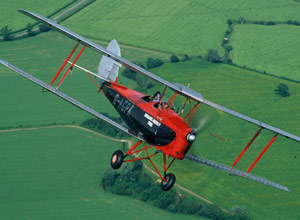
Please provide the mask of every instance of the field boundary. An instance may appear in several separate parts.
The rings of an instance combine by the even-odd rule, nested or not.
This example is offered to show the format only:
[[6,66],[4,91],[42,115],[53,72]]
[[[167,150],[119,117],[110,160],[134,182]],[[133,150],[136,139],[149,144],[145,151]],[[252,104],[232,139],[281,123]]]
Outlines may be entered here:
[[[77,13],[97,0],[82,0],[70,8],[69,9],[68,7],[77,2],[79,0],[73,0],[61,8],[50,14],[50,15],[46,17],[49,18],[55,15],[57,16],[52,19],[53,20],[58,23],[59,23],[69,18]],[[13,31],[9,33],[10,39],[7,40],[17,40],[36,35],[49,30],[48,26],[46,26],[45,30],[41,30],[40,26],[36,27],[40,22],[36,22],[30,26],[34,27],[29,31],[24,28],[14,31]],[[3,36],[0,36],[0,41],[8,41],[4,39],[3,40]],[[68,8],[68,9],[57,15],[56,14],[60,12],[67,8]]]
[[[131,140],[121,139],[117,139],[103,134],[92,130],[90,129],[75,125],[51,125],[49,126],[32,127],[26,128],[14,128],[10,129],[0,130],[0,133],[5,133],[23,131],[31,131],[44,129],[67,128],[73,128],[85,131],[110,140],[123,143],[127,143],[129,149],[133,144]],[[175,186],[189,194],[196,197],[201,200],[209,204],[214,204],[213,202],[198,194],[178,184],[175,184]],[[145,169],[156,176],[158,176],[158,174],[147,165],[143,162]],[[220,207],[222,211],[226,212],[230,212],[229,211],[225,209]]]
[[224,34],[221,46],[222,46],[225,52],[224,55],[223,60],[224,64],[235,66],[239,68],[266,75],[284,80],[300,84],[300,81],[283,76],[279,76],[268,72],[264,70],[265,71],[258,70],[254,68],[239,65],[233,62],[231,55],[231,52],[234,48],[230,45],[230,41],[236,25],[250,25],[248,24],[260,25],[270,27],[278,24],[285,25],[297,26],[298,27],[300,26],[300,22],[290,20],[286,21],[278,22],[280,21],[265,21],[251,20],[247,21],[242,17],[241,16],[239,20],[234,20],[228,19],[227,22],[228,27],[227,28]]

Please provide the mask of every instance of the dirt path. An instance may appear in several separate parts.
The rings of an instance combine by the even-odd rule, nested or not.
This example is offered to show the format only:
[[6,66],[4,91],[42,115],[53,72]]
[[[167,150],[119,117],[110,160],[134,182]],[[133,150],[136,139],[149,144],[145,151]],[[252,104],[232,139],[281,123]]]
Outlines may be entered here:
[[[114,141],[119,142],[126,143],[124,142],[128,143],[128,147],[129,149],[132,145],[133,144],[131,140],[118,139],[114,138],[108,136],[97,132],[80,126],[72,125],[55,125],[51,126],[34,127],[30,128],[22,128],[12,129],[0,130],[0,133],[5,133],[12,132],[23,131],[38,130],[43,129],[62,128],[73,128],[89,132],[101,137]],[[181,190],[186,192],[196,197],[209,204],[213,204],[213,202],[194,192],[178,184],[175,184],[175,186]],[[144,166],[146,170],[157,176],[159,175],[147,165],[144,162]],[[221,208],[223,211],[228,212],[228,210]]]
[[[55,21],[55,22],[61,17],[73,10],[75,9],[87,1],[88,0],[83,0],[81,1],[65,11],[58,15],[55,18],[51,19]],[[28,32],[26,31],[23,32],[15,35],[15,37],[20,37],[28,34]],[[31,30],[33,31],[38,31],[39,29],[39,27],[36,27]]]
[[73,10],[81,5],[87,1],[88,0],[83,0],[81,1],[70,8],[68,9],[64,12],[58,15],[54,18],[53,19],[55,22],[61,17]]

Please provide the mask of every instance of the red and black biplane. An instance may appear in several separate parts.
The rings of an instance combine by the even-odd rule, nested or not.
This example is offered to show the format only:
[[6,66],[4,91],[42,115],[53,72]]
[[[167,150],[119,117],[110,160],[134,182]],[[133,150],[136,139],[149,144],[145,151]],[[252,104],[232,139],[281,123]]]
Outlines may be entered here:
[[[249,173],[258,161],[276,139],[278,135],[300,142],[300,137],[291,134],[269,125],[204,99],[201,94],[183,85],[169,82],[155,75],[135,64],[121,57],[120,49],[116,40],[112,40],[106,49],[75,33],[51,20],[32,12],[21,10],[19,11],[76,41],[77,43],[56,74],[49,85],[7,62],[0,59],[1,63],[16,72],[56,95],[115,127],[132,136],[138,140],[125,154],[119,150],[113,153],[111,160],[111,165],[113,169],[117,169],[121,166],[123,162],[129,162],[146,159],[150,161],[157,173],[161,179],[161,189],[168,190],[172,188],[175,182],[175,175],[167,172],[169,168],[176,159],[181,160],[185,158],[222,170],[229,173],[256,181],[283,190],[288,191],[290,190],[286,187],[266,179],[255,176]],[[196,137],[196,130],[191,127],[190,123],[198,107],[202,103],[254,124],[258,126],[258,131],[246,146],[237,158],[231,167],[212,161],[187,154]],[[104,94],[114,107],[128,126],[128,129],[58,90],[61,84],[73,67],[77,67],[87,73],[102,94]],[[151,97],[128,88],[118,83],[118,70],[122,65],[127,67],[152,79],[164,85],[164,90],[156,93]],[[275,134],[246,172],[241,171],[234,168],[237,163],[260,133],[264,128],[271,131]],[[98,73],[94,73],[76,64],[80,56],[87,47],[103,55],[98,69]],[[160,173],[151,158],[160,153],[163,155],[163,173]],[[178,95],[184,96],[185,101],[181,109],[178,113],[173,109],[174,101]],[[69,68],[61,78],[56,87],[52,86],[64,68],[68,64],[70,64]],[[193,107],[183,116],[185,106],[189,101],[193,101]],[[80,43],[83,46],[72,63],[70,60]],[[164,99],[167,88],[175,93],[168,100]],[[127,157],[130,155],[136,154],[144,151],[144,157]],[[155,149],[154,153],[149,153],[150,148]],[[94,79],[95,76],[101,82],[97,83]]]

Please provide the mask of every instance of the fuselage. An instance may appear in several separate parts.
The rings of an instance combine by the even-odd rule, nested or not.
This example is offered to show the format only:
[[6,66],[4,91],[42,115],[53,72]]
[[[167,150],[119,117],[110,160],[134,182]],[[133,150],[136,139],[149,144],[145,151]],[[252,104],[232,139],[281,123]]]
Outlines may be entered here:
[[111,82],[104,82],[101,87],[105,95],[115,108],[131,130],[136,133],[139,133],[149,145],[155,145],[158,150],[162,150],[166,155],[170,155],[177,159],[183,159],[192,144],[187,141],[186,136],[193,131],[184,120],[184,119],[177,114],[173,109],[167,108],[160,111],[158,108],[159,102],[155,101],[152,101],[150,97],[146,95],[118,84]]

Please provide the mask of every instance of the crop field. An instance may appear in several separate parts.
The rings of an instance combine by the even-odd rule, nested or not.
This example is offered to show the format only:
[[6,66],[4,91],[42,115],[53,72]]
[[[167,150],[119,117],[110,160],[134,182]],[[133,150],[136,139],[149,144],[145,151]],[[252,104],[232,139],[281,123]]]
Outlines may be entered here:
[[239,65],[254,68],[260,71],[266,71],[269,73],[275,74],[279,76],[284,76],[288,78],[300,81],[300,66],[299,62],[300,50],[300,26],[284,25],[267,26],[259,25],[236,25],[232,36],[231,45],[233,46],[232,57],[233,62]]
[[[0,91],[1,109],[0,113],[1,119],[1,127],[20,126],[31,126],[44,124],[63,123],[70,124],[74,122],[78,122],[90,117],[87,113],[81,111],[49,93],[42,93],[42,88],[35,86],[31,86],[30,82],[24,78],[20,78],[18,74],[12,72],[8,72],[4,66],[0,66]],[[22,40],[6,42],[1,44],[0,53],[1,59],[6,60],[33,75],[49,83],[75,44],[73,41],[54,32],[51,32]],[[60,88],[71,96],[80,100],[85,104],[101,112],[110,112],[116,114],[110,104],[106,105],[98,105],[107,99],[97,93],[97,89],[85,73],[79,70],[75,70],[68,77]],[[149,56],[166,60],[171,56],[163,53],[145,51],[145,49],[134,49],[125,45],[123,56],[129,59],[137,58],[143,61]],[[101,56],[87,49],[82,57],[78,60],[78,64],[96,72]],[[135,88],[137,83],[129,81],[125,78],[121,78],[120,82]],[[104,46],[108,44],[107,42],[99,42]],[[7,98],[7,94],[10,94],[9,98]],[[7,112],[12,113],[7,116]]]
[[[221,44],[227,25],[227,19],[237,19],[242,16],[247,20],[276,21],[281,22],[291,20],[300,21],[299,13],[300,3],[294,0],[250,1],[243,0],[238,2],[230,0],[221,1],[217,0],[205,1],[206,0],[181,2],[167,1],[148,1],[144,0],[136,2],[99,0],[62,23],[82,35],[94,39],[110,41],[115,38],[125,45],[172,53],[205,56],[209,48],[218,49],[220,55],[225,54]],[[233,61],[238,64],[277,75],[299,80],[299,67],[297,63],[298,50],[297,37],[299,33],[299,28],[278,26],[264,29],[247,25],[242,27],[237,26],[237,30],[233,34]],[[15,10],[21,8],[37,12],[45,16],[64,6],[60,1],[35,2],[28,1],[4,2],[0,3],[1,8],[5,9],[0,17],[4,25],[9,25],[13,30],[25,27],[31,20]]]
[[[130,198],[117,196],[103,191],[98,186],[101,177],[108,166],[111,153],[120,145],[115,143],[75,129],[60,128],[9,133],[0,133],[0,177],[2,181],[0,191],[0,212],[0,219],[49,218],[97,218],[105,211],[107,218],[154,219],[161,215],[166,219],[182,219],[191,217],[172,215]],[[239,1],[194,1],[179,2],[169,1],[146,1],[132,2],[98,0],[62,24],[104,46],[112,39],[117,39],[121,44],[122,56],[128,59],[145,61],[149,57],[159,58],[167,61],[172,53],[195,55],[205,55],[208,48],[215,48],[223,55],[221,43],[226,27],[228,18],[237,19],[242,16],[250,20],[270,20],[283,21],[300,19],[300,4],[295,1]],[[171,171],[176,174],[178,183],[227,209],[237,206],[245,206],[253,219],[300,219],[300,167],[300,144],[279,136],[276,141],[251,172],[287,186],[293,192],[287,193],[206,167],[185,160],[176,162]],[[300,84],[290,82],[223,64],[211,64],[201,59],[194,59],[188,62],[168,63],[151,71],[165,79],[187,85],[203,94],[204,98],[299,136],[300,132]],[[91,116],[49,93],[41,93],[42,89],[4,67],[0,65],[0,129],[11,127],[26,127],[59,124],[77,124]],[[298,29],[291,26],[277,25],[272,27],[249,25],[238,25],[232,34],[233,61],[239,64],[295,79],[299,76],[297,63],[298,45]],[[202,105],[196,118],[208,122],[199,133],[190,153],[226,164],[230,166],[257,130],[257,127]],[[76,43],[57,33],[49,32],[34,37],[16,41],[0,42],[0,58],[8,61],[31,74],[45,81],[49,82]],[[97,93],[97,89],[83,72],[74,70],[63,83],[60,89],[78,100],[100,112],[108,112],[113,116],[117,115],[107,100]],[[262,130],[262,133],[238,164],[237,168],[245,171],[274,134]],[[100,58],[99,54],[86,50],[77,63],[89,69],[96,71]],[[291,96],[284,98],[274,94],[274,89],[281,83],[288,85]],[[49,9],[35,8],[25,1],[28,9],[45,15],[49,14],[62,3],[54,3]],[[120,76],[119,82],[131,88],[135,88],[137,83]],[[12,25],[24,26],[29,22],[18,18]],[[148,92],[152,93],[163,87],[157,86]],[[226,139],[226,142],[210,135],[214,134]],[[127,207],[136,208],[137,212],[130,212]],[[11,4],[11,10],[15,7],[20,8]],[[282,41],[287,42],[280,47]]]
[[[298,144],[292,141],[279,138],[252,172],[288,186],[293,193],[286,193],[238,178],[229,176],[221,172],[186,161],[178,161],[172,170],[177,176],[178,183],[206,197],[222,207],[229,209],[236,205],[245,205],[253,218],[275,219],[283,216],[293,219],[299,217],[297,213],[292,211],[299,206],[298,174],[299,170],[298,165],[300,156]],[[300,131],[299,123],[300,119],[299,84],[286,82],[292,95],[288,98],[281,98],[272,92],[282,80],[244,70],[226,65],[213,65],[199,59],[175,64],[166,63],[161,67],[151,71],[172,82],[191,83],[191,87],[202,93],[207,99],[281,128],[297,135]],[[1,66],[1,122],[1,127],[17,126],[21,125],[26,126],[43,125],[55,123],[71,124],[92,117],[48,93],[41,93],[41,89]],[[256,131],[256,127],[227,116],[202,105],[197,116],[201,121],[203,115],[208,118],[208,125],[198,134],[198,140],[191,149],[191,153],[230,165]],[[52,32],[38,36],[20,41],[6,42],[0,50],[2,60],[5,59],[48,82],[74,43]],[[70,94],[99,111],[109,112],[115,114],[108,102],[101,96],[97,96],[93,87],[86,76],[74,71],[72,76],[68,77],[61,88]],[[268,132],[264,133],[251,148],[237,167],[245,170],[272,136]],[[88,52],[78,61],[81,65],[96,69],[99,59]],[[120,81],[126,85],[133,86],[134,82],[120,76]],[[61,133],[53,131],[53,135],[42,139],[55,139]],[[211,132],[227,139],[225,142],[211,136]],[[157,87],[148,92],[151,93],[160,88]],[[38,140],[31,142],[41,144]],[[112,153],[110,149],[107,158]],[[128,53],[124,48],[124,54]],[[16,137],[16,143],[20,142]],[[70,140],[66,136],[65,140]]]
[[116,37],[120,42],[126,44],[177,53],[193,55],[205,55],[208,49],[213,48],[218,50],[220,54],[224,53],[221,44],[224,33],[227,27],[227,19],[238,19],[241,15],[250,20],[271,20],[286,21],[289,19],[295,20],[300,19],[299,11],[300,4],[292,0],[286,1],[274,0],[276,1],[240,1],[238,2],[230,0],[220,1],[216,0],[208,1],[203,0],[199,1],[161,1],[157,0],[153,1],[129,1],[125,2],[120,0],[116,1],[100,0],[83,11],[67,20],[63,24],[81,34],[87,36],[108,40]]
[[1,197],[0,201],[0,219],[107,219],[146,219],[150,220],[159,218],[168,219],[200,219],[185,215],[177,215],[168,213],[154,207],[149,204],[125,197],[105,192],[99,184],[104,173],[109,168],[109,160],[111,153],[119,147],[120,143],[108,140],[91,133],[73,128],[54,128],[29,131],[21,131],[5,133],[0,133],[0,147],[1,151],[0,160],[0,176],[1,182],[0,193]]
[[[178,183],[195,191],[223,207],[228,209],[235,205],[242,205],[246,206],[254,219],[296,219],[300,218],[299,181],[299,159],[300,155],[299,143],[280,137],[276,141],[253,170],[253,174],[264,177],[287,186],[293,192],[285,193],[241,178],[235,177],[208,167],[201,166],[186,160],[176,162],[172,170],[177,176]],[[167,64],[154,71],[164,78],[172,77],[183,84],[191,83],[191,87],[202,93],[205,98],[232,109],[295,134],[300,135],[300,85],[296,83],[287,83],[293,94],[288,98],[281,98],[272,91],[282,80],[225,65],[212,65],[204,61],[193,60],[193,61],[175,64]],[[258,129],[257,127],[240,120],[213,110],[209,107],[201,105],[197,116],[198,120],[206,119],[208,122],[198,134],[197,140],[189,152],[204,158],[214,160],[230,166]],[[236,168],[246,171],[250,165],[273,136],[270,132],[264,130],[239,163]],[[226,142],[211,136],[212,133],[226,139]]]
[[8,25],[13,31],[20,29],[25,28],[28,23],[34,23],[34,21],[28,17],[22,14],[17,11],[18,9],[22,9],[26,10],[33,11],[43,14],[44,16],[48,16],[52,13],[53,13],[57,10],[65,6],[68,3],[73,1],[71,0],[65,1],[49,0],[45,1],[33,0],[21,1],[23,0],[9,1],[5,0],[0,2],[1,14],[0,12],[1,28],[4,26]]

